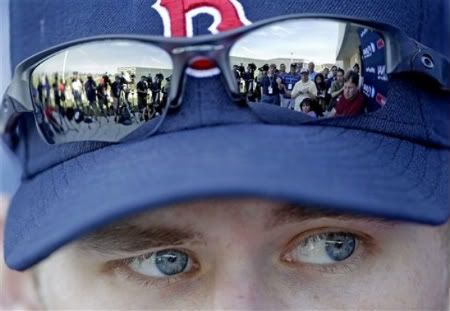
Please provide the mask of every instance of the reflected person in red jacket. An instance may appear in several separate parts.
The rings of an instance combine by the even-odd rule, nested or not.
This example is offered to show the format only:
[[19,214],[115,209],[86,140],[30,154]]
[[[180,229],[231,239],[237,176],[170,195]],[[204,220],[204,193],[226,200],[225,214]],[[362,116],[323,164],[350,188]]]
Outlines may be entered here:
[[336,112],[335,116],[359,116],[365,112],[365,100],[363,94],[361,94],[358,87],[359,83],[359,75],[353,71],[349,71],[345,77],[344,89],[343,93],[338,100],[336,107]]

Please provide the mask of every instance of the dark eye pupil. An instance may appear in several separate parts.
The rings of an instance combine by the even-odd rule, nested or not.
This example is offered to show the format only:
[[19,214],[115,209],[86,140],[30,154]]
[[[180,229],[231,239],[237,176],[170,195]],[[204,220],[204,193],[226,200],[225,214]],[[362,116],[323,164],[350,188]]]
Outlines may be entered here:
[[180,251],[176,250],[163,250],[157,252],[155,258],[155,263],[159,271],[164,274],[168,275],[172,275],[182,273],[186,268],[188,261],[188,255]]
[[176,261],[177,257],[175,256],[168,256],[167,259],[170,263],[174,263]]
[[352,255],[355,249],[355,238],[353,234],[349,233],[337,232],[339,233],[328,233],[326,237],[326,244],[325,248],[327,253],[330,258],[336,261],[342,261],[346,259]]

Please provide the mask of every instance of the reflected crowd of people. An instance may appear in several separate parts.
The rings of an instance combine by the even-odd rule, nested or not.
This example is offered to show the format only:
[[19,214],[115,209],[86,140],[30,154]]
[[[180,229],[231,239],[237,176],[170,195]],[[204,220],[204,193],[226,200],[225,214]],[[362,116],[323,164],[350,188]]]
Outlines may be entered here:
[[[62,77],[58,73],[34,75],[32,90],[36,109],[40,110],[37,114],[42,116],[43,130],[60,134],[71,130],[78,131],[77,124],[84,123],[90,124],[94,122],[98,124],[114,122],[126,126],[148,121],[160,115],[167,103],[171,82],[171,75],[166,77],[161,73],[142,75],[138,80],[134,75],[121,72],[117,74],[81,74],[74,71],[69,79]],[[357,116],[366,112],[365,98],[360,90],[362,83],[359,65],[355,64],[352,70],[346,72],[337,66],[326,67],[320,72],[316,72],[314,63],[310,62],[307,67],[300,63],[291,63],[288,71],[285,65],[266,64],[259,68],[251,62],[245,69],[244,64],[232,66],[240,93],[247,98],[248,103],[262,103],[274,105],[306,114],[313,118],[321,118],[339,116]]]
[[239,65],[233,65],[233,71],[241,94],[245,97],[249,103],[260,103],[271,104],[303,113],[315,118],[320,118],[340,116],[358,116],[366,112],[366,102],[361,90],[363,83],[363,78],[360,74],[359,64],[354,64],[353,68],[346,72],[336,65],[330,67],[324,67],[322,71],[316,73],[314,62],[309,62],[307,66],[294,62],[288,67],[284,64],[266,64],[258,68],[254,63],[250,63],[245,67],[243,63]]
[[32,90],[36,109],[41,109],[41,114],[54,132],[61,133],[67,130],[77,130],[75,125],[82,122],[90,124],[95,121],[115,122],[126,125],[148,121],[160,115],[166,105],[170,88],[171,76],[166,77],[161,73],[157,73],[154,77],[150,74],[141,76],[139,80],[132,74],[121,73],[113,75],[107,73],[95,75],[91,74],[82,74],[74,72],[69,80],[65,79],[56,72],[50,75],[40,75],[34,78]]

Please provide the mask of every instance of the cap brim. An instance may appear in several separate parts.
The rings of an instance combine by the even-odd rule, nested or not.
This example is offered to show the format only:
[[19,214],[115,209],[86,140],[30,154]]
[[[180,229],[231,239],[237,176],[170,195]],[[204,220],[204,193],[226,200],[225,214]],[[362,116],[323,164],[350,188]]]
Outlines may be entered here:
[[432,224],[445,223],[449,216],[448,179],[449,151],[442,151],[374,133],[331,127],[297,127],[250,124],[211,127],[159,135],[144,141],[107,147],[78,157],[52,168],[23,183],[13,199],[7,219],[5,235],[5,260],[10,267],[19,270],[26,269],[46,257],[56,249],[98,227],[135,213],[182,201],[214,197],[257,197],[335,209],[337,211],[364,214],[392,219]]

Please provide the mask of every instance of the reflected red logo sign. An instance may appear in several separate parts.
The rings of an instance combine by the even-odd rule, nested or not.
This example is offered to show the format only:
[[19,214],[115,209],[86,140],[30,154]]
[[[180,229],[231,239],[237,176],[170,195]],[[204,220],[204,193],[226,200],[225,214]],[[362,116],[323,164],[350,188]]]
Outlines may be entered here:
[[214,20],[208,29],[212,34],[217,33],[243,26],[251,23],[246,17],[242,4],[237,0],[159,0],[152,6],[162,18],[164,27],[164,36],[171,37],[191,37],[194,35],[193,26],[193,18],[200,14],[206,14],[212,16]]

